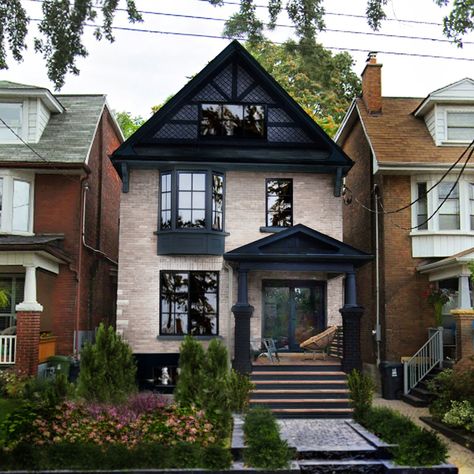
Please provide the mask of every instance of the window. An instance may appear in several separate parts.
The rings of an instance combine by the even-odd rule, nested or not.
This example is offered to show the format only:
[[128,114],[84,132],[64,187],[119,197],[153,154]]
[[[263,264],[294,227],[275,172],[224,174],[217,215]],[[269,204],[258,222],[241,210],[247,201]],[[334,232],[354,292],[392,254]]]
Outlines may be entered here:
[[32,178],[25,173],[14,173],[6,171],[0,178],[0,232],[7,233],[29,233],[32,229],[32,220],[31,216],[32,210]]
[[201,104],[201,123],[200,130],[201,136],[212,137],[232,137],[255,138],[264,138],[266,133],[265,128],[265,107],[262,105],[257,105],[251,104],[247,105],[227,104]]
[[17,137],[14,134],[10,129],[10,128],[17,134],[21,136],[22,132],[22,114],[23,108],[21,103],[0,103],[0,117],[8,126],[8,127],[2,122],[0,120],[0,142],[11,141],[17,141]]
[[197,336],[210,336],[218,334],[218,286],[219,272],[174,272],[162,271],[160,280],[161,318],[161,335],[182,335],[189,334]]
[[453,182],[444,182],[439,184],[438,189],[438,204],[439,206],[444,199],[445,201],[439,211],[439,230],[453,230],[460,229],[460,218],[459,197],[458,184],[455,185]]
[[8,302],[4,305],[0,307],[0,331],[12,326],[16,325],[16,305],[22,302],[24,298],[24,277],[0,275],[0,288],[6,291]]
[[470,230],[474,230],[474,183],[469,183],[469,204],[470,224]]
[[269,227],[287,227],[292,226],[293,221],[292,210],[293,191],[292,186],[292,179],[267,179],[266,184],[266,225]]
[[[216,172],[206,171],[178,171],[176,172],[165,172],[161,174],[160,181],[161,185],[160,194],[160,230],[198,230],[223,231],[224,225],[224,175]],[[176,196],[175,203],[173,199],[173,187],[176,188],[174,192]]]
[[426,222],[428,217],[427,206],[427,186],[426,182],[422,182],[417,184],[417,199],[418,197],[417,206],[417,218],[416,225],[418,230],[428,230],[428,222]]
[[455,112],[447,112],[447,138],[449,141],[468,142],[472,141],[474,138],[474,111],[459,111]]

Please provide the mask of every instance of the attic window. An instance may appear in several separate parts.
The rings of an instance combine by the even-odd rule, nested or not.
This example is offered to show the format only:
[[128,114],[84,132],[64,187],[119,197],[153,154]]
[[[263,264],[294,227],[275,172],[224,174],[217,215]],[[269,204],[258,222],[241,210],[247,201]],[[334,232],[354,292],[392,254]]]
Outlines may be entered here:
[[453,112],[449,111],[447,114],[447,138],[449,141],[464,142],[469,142],[474,139],[474,111],[459,111]]
[[16,134],[21,136],[22,128],[22,103],[0,103],[0,118],[4,121],[0,121],[0,142],[13,141],[17,140]]
[[252,104],[241,105],[235,104],[201,104],[200,134],[204,137],[223,137],[264,138],[266,135],[265,118],[265,106]]

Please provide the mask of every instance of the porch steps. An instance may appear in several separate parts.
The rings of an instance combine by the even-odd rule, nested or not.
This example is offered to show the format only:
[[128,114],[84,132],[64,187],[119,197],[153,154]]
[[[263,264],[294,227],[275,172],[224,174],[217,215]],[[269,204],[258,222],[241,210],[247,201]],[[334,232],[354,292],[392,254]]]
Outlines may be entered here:
[[437,368],[433,368],[422,381],[407,394],[402,395],[402,400],[406,403],[412,406],[417,407],[428,407],[433,399],[433,395],[428,388],[428,384],[435,376],[441,372],[441,369]]
[[352,418],[346,374],[341,371],[340,363],[332,361],[319,361],[314,363],[305,363],[305,365],[291,364],[262,364],[254,365],[251,375],[251,380],[254,385],[250,398],[250,407],[267,406],[278,418]]

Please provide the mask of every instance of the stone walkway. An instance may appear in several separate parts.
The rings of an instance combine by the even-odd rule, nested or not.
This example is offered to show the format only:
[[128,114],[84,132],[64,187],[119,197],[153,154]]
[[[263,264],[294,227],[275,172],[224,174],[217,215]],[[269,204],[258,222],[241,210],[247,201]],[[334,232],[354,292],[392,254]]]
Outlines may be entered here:
[[[450,440],[444,436],[438,433],[440,437],[448,446],[449,454],[448,461],[459,468],[459,474],[474,474],[474,453],[458,444]],[[375,406],[383,406],[391,408],[411,418],[415,423],[424,428],[429,429],[429,426],[422,422],[419,418],[421,416],[430,416],[428,408],[423,408],[413,407],[399,400],[386,400],[381,398],[377,398],[373,401]]]

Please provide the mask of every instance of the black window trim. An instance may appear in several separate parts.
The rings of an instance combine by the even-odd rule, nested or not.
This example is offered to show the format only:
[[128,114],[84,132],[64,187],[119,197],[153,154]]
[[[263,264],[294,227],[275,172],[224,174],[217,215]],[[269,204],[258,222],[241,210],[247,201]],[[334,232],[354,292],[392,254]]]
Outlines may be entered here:
[[[245,144],[246,142],[251,143],[260,143],[263,141],[267,141],[268,137],[268,104],[255,102],[231,101],[233,102],[214,100],[207,101],[199,101],[198,106],[198,139],[201,140],[215,142],[221,140],[224,142],[235,141],[239,143]],[[234,135],[228,136],[214,135],[202,135],[201,131],[202,111],[202,104],[231,105],[236,105],[247,106],[251,105],[262,106],[264,109],[264,134],[260,137],[239,137]]]
[[[189,328],[190,317],[189,314],[190,306],[189,275],[192,273],[196,274],[215,273],[217,282],[216,299],[216,334],[206,335],[197,335],[192,337],[210,339],[220,337],[219,317],[220,297],[220,271],[216,270],[160,270],[159,297],[159,338],[174,340],[177,338],[183,338],[187,335],[190,335]],[[171,274],[184,273],[188,273],[188,328],[188,332],[182,335],[176,334],[162,334],[162,318],[163,314],[162,305],[162,285],[161,287],[162,275],[163,273]]]
[[[218,234],[229,235],[225,232],[226,200],[226,174],[221,170],[213,168],[167,168],[160,171],[159,176],[159,187],[158,224],[156,234],[173,232]],[[206,226],[202,228],[194,227],[178,227],[177,225],[179,198],[178,179],[179,173],[205,173],[206,177],[205,196],[206,207],[205,212]],[[222,230],[216,230],[212,228],[212,197],[213,175],[219,175],[223,177],[223,183],[222,222]],[[162,208],[162,196],[161,183],[162,175],[171,174],[171,224],[170,228],[162,228],[161,224]]]
[[[294,226],[294,218],[293,213],[294,215],[293,182],[293,178],[288,178],[280,177],[278,178],[266,178],[265,181],[265,225],[260,228],[263,229],[269,229],[271,233],[273,229],[285,229]],[[291,181],[291,221],[290,226],[267,226],[268,212],[269,212],[268,207],[268,181]]]

